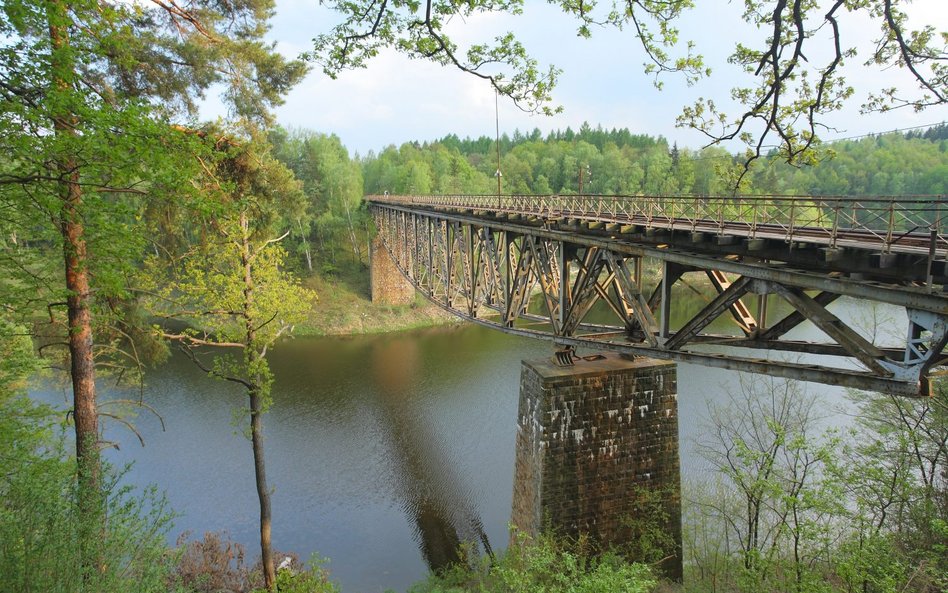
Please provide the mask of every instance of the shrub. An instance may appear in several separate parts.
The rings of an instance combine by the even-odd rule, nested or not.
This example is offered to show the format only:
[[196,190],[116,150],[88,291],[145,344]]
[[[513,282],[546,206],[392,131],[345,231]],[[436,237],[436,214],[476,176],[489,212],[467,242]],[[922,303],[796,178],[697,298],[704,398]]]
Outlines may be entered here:
[[[172,515],[164,499],[153,488],[140,492],[121,483],[123,473],[107,465],[103,466],[98,500],[84,502],[84,509],[93,508],[99,512],[80,512],[75,459],[66,452],[65,439],[54,430],[54,419],[50,412],[19,395],[0,401],[0,450],[4,453],[0,475],[0,572],[4,592],[59,592],[134,593],[165,592],[172,562],[165,544],[165,536],[171,525]],[[100,560],[94,568],[81,570],[80,550],[92,550]]]
[[546,534],[535,540],[516,532],[512,546],[503,554],[493,560],[486,559],[466,565],[458,565],[412,587],[409,593],[463,593],[467,590],[488,593],[644,593],[653,589],[658,583],[650,567],[643,564],[627,562],[617,555],[609,553],[597,557],[591,556],[583,542],[568,542]]

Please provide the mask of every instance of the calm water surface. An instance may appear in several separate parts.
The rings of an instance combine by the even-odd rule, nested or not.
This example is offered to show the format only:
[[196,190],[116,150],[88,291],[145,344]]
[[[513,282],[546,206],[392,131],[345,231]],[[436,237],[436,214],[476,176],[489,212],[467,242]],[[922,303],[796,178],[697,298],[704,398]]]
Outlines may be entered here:
[[[444,561],[446,552],[457,539],[487,540],[496,551],[505,547],[512,494],[520,360],[551,356],[550,345],[475,326],[465,325],[379,336],[290,340],[272,351],[271,362],[276,379],[272,408],[265,418],[267,475],[273,491],[273,542],[277,549],[295,552],[304,559],[314,552],[330,559],[329,568],[346,593],[400,590],[425,576],[429,565]],[[173,537],[184,530],[199,538],[204,532],[226,530],[255,557],[258,505],[255,494],[250,443],[243,433],[246,420],[234,424],[235,410],[246,405],[245,393],[229,384],[211,380],[180,355],[149,374],[144,398],[163,416],[165,431],[156,417],[143,412],[135,421],[146,442],[142,448],[132,434],[114,425],[107,428],[107,438],[121,442],[121,450],[109,454],[116,463],[134,462],[128,479],[137,484],[155,483],[165,491],[174,509],[181,513]],[[701,464],[692,451],[693,439],[701,432],[709,401],[722,400],[739,386],[738,373],[679,364],[679,393],[683,475],[696,474]],[[36,391],[37,398],[66,405],[68,393],[50,386]],[[811,385],[834,406],[845,402],[840,389]],[[842,302],[831,308],[842,317],[867,314],[852,303]],[[815,328],[801,327],[793,338],[813,337]],[[887,309],[883,317],[901,321],[905,314]]]

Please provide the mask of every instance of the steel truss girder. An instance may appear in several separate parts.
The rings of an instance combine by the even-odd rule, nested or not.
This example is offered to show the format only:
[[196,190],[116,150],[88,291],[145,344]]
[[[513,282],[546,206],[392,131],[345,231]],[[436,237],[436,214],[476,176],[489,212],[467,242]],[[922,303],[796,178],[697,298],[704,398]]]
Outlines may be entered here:
[[[549,339],[561,344],[620,351],[657,358],[905,395],[926,394],[928,371],[947,362],[944,352],[948,339],[948,299],[908,287],[869,285],[844,278],[728,258],[718,258],[588,236],[467,216],[375,204],[372,208],[383,242],[400,270],[427,298],[458,316],[514,334]],[[909,314],[905,348],[878,348],[825,308],[840,296],[903,305]],[[677,329],[671,328],[672,289],[689,271],[706,273],[718,295]],[[743,356],[737,353],[754,350],[815,354],[834,359],[830,365],[817,365],[773,358]],[[663,279],[646,300],[641,282],[641,261],[647,256],[663,262]],[[810,343],[784,339],[787,332],[808,320],[827,336],[828,342]],[[766,320],[766,296],[775,293],[792,307],[793,312],[768,327]],[[585,318],[600,300],[615,316],[617,324],[593,324]],[[733,321],[740,331],[738,336],[705,333],[711,323],[722,318]],[[759,314],[755,317],[743,300],[757,295]],[[707,352],[707,345],[731,346],[727,353]],[[539,294],[540,310],[528,310],[533,294]]]

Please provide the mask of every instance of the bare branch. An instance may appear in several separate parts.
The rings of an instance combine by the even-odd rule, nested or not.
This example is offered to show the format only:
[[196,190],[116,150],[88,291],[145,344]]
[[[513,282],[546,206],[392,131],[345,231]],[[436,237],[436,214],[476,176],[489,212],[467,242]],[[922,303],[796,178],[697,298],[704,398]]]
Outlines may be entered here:
[[191,348],[181,343],[180,348],[189,358],[197,366],[204,372],[212,376],[242,385],[247,389],[252,390],[256,387],[250,382],[241,378],[223,374],[215,370],[209,368],[201,362]]

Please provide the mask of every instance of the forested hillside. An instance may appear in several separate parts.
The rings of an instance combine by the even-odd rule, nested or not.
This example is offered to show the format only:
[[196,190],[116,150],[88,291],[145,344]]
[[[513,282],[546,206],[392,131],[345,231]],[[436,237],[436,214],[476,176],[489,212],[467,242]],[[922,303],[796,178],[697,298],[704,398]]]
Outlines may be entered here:
[[[500,138],[500,165],[503,193],[526,194],[572,194],[580,192],[598,194],[717,194],[733,192],[727,173],[741,164],[741,155],[733,155],[721,148],[692,149],[669,145],[665,138],[633,134],[627,129],[606,130],[585,125],[577,133],[569,128],[543,136],[538,129],[526,135],[518,131]],[[755,166],[741,188],[741,193],[825,195],[891,195],[940,194],[948,191],[948,125],[943,124],[920,132],[894,133],[838,142],[829,145],[819,166],[800,168],[789,166],[773,156]],[[391,146],[376,154],[370,153],[362,160],[365,193],[496,193],[497,144],[493,138],[462,139],[451,135],[430,143],[409,142],[397,147]]]
[[[366,331],[365,319],[387,327],[399,326],[391,311],[381,312],[368,304],[367,248],[373,225],[361,200],[364,194],[491,194],[497,192],[497,141],[485,136],[474,139],[449,135],[432,142],[408,142],[362,156],[350,154],[338,137],[308,130],[276,128],[268,134],[274,156],[290,169],[302,185],[307,206],[284,221],[290,234],[282,242],[292,256],[293,265],[325,299],[319,309],[332,311],[333,324],[326,323],[327,315],[312,319],[303,329],[315,333]],[[717,147],[697,150],[670,145],[664,138],[635,134],[627,129],[606,130],[585,125],[577,132],[572,130],[505,134],[499,138],[503,193],[542,194],[627,194],[726,194],[734,192],[727,173],[741,167],[742,158]],[[745,193],[814,195],[927,195],[948,193],[948,124],[923,130],[866,137],[834,143],[825,150],[825,160],[813,167],[793,168],[774,157],[756,163],[740,192]],[[431,311],[405,324],[414,325],[431,321]]]

